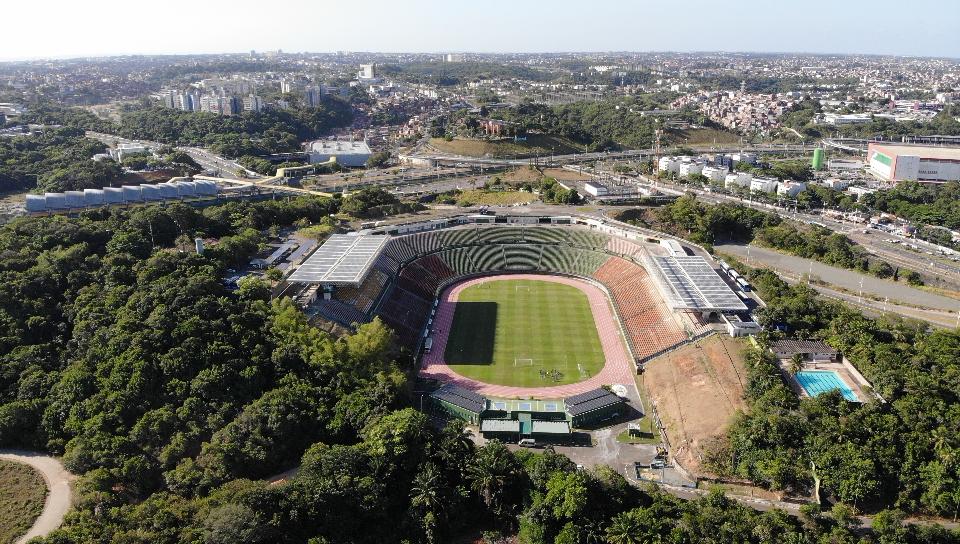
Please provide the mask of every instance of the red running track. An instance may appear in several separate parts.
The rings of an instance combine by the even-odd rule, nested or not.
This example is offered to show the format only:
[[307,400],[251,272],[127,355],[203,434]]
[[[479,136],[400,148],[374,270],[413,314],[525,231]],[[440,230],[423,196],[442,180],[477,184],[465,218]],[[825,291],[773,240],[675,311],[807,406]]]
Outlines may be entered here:
[[[433,343],[431,351],[423,357],[423,365],[420,375],[426,378],[432,378],[472,390],[487,396],[507,398],[562,398],[595,389],[603,385],[619,383],[629,385],[634,383],[635,367],[627,351],[608,298],[602,290],[587,282],[566,277],[531,274],[505,274],[496,276],[477,278],[458,283],[446,289],[441,296],[433,324]],[[585,293],[590,305],[606,362],[601,371],[585,381],[564,385],[531,388],[489,384],[460,375],[444,362],[444,354],[460,291],[483,282],[522,279],[554,282],[576,287]]]

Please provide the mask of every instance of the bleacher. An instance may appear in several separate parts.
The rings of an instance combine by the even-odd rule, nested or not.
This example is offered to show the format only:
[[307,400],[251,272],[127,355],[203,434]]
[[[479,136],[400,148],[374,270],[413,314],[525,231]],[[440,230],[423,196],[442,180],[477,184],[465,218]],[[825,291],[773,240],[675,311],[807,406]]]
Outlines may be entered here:
[[314,306],[321,315],[326,318],[339,323],[345,326],[350,326],[354,323],[364,323],[368,321],[367,315],[355,307],[334,298],[327,300],[318,300]]
[[387,324],[396,331],[400,341],[407,346],[415,345],[421,332],[426,324],[431,306],[430,302],[396,285],[385,298],[378,312],[381,318]]
[[639,358],[660,352],[684,340],[687,335],[659,296],[646,269],[630,259],[640,257],[644,250],[641,244],[585,228],[570,226],[469,226],[416,233],[391,239],[375,262],[368,278],[357,288],[337,287],[332,300],[315,303],[320,315],[346,325],[367,321],[374,315],[378,315],[397,332],[401,342],[411,347],[418,342],[428,319],[431,306],[438,290],[456,278],[477,273],[506,271],[559,273],[593,279],[605,286],[623,325],[632,351]]
[[357,288],[346,286],[342,286],[337,288],[334,293],[334,298],[342,302],[355,308],[365,316],[368,314],[373,304],[378,298],[388,280],[388,276],[381,271],[373,269],[365,281]]
[[504,249],[506,257],[506,269],[510,270],[527,271],[537,270],[539,266],[540,249],[542,246],[533,244],[515,245],[504,245]]

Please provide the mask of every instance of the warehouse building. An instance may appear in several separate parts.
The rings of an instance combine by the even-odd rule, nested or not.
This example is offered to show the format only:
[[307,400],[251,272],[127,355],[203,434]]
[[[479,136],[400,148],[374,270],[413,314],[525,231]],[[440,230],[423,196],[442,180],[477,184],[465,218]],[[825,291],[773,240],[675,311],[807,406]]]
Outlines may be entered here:
[[943,183],[951,181],[960,181],[960,147],[948,147],[924,145],[896,144],[874,143],[868,145],[868,171],[876,177],[884,181],[895,182],[910,180],[926,183]]
[[372,153],[370,148],[366,142],[362,141],[338,141],[318,140],[311,143],[309,147],[310,163],[317,163],[326,162],[333,158],[342,166],[353,167],[361,167],[365,166]]

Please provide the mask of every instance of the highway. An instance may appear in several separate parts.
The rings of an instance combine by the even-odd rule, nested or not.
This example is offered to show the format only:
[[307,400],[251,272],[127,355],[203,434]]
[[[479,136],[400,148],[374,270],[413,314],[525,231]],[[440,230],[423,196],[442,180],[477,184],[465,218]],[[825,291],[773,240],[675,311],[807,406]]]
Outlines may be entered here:
[[187,146],[172,146],[147,140],[139,140],[129,139],[109,134],[87,131],[85,136],[108,145],[127,144],[134,144],[152,148],[169,147],[185,152],[202,167],[220,174],[224,177],[257,179],[263,176],[240,165],[235,161],[221,157],[202,148]]
[[[949,284],[960,286],[960,265],[944,257],[935,254],[931,255],[925,251],[933,252],[932,245],[922,241],[905,237],[898,233],[867,229],[868,233],[863,232],[868,226],[859,223],[843,222],[820,215],[815,215],[791,210],[771,204],[662,181],[655,181],[640,175],[638,179],[643,185],[656,188],[665,193],[679,195],[694,193],[700,201],[716,204],[721,203],[730,203],[743,205],[759,210],[777,214],[784,218],[806,224],[819,223],[835,231],[846,235],[869,252],[895,266],[904,267],[940,278]],[[913,250],[905,245],[909,243],[917,245],[921,250]]]

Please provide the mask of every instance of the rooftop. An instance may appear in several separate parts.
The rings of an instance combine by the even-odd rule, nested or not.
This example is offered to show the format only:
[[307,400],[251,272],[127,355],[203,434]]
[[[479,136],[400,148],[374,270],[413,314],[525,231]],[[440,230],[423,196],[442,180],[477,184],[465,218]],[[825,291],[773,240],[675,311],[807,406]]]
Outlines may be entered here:
[[624,399],[603,388],[599,388],[566,398],[563,402],[566,404],[567,412],[570,416],[577,416],[588,412],[624,402]]
[[451,385],[445,385],[430,394],[434,398],[479,414],[486,408],[486,398],[470,390]]
[[351,153],[358,154],[371,154],[371,150],[368,144],[364,141],[346,141],[318,140],[311,143],[310,147],[310,151],[317,153],[328,154],[347,154]]
[[655,266],[653,277],[658,281],[665,292],[668,305],[673,309],[709,311],[745,311],[747,307],[740,298],[719,275],[716,271],[702,256],[652,256],[651,260]]
[[824,342],[817,340],[799,340],[787,339],[785,340],[778,340],[771,342],[770,347],[774,352],[783,353],[801,353],[838,354],[837,350],[833,348]]
[[287,280],[296,283],[315,283],[358,286],[363,281],[390,237],[383,235],[347,235],[337,234],[330,236]]
[[881,143],[871,143],[870,148],[877,150],[882,150],[885,154],[890,155],[919,156],[923,158],[960,161],[960,147],[950,147],[926,145],[897,144],[891,145]]

